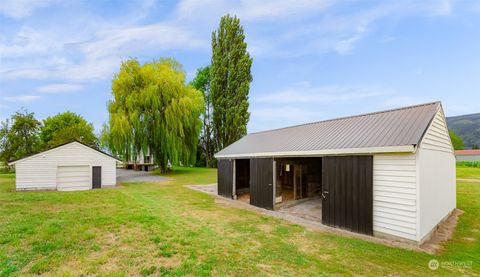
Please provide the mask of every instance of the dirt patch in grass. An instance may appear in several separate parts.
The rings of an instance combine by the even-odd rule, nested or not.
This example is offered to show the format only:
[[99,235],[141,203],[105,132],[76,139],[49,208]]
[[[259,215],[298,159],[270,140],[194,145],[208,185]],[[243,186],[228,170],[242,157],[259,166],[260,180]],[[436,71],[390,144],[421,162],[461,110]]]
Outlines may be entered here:
[[464,212],[456,208],[443,222],[439,224],[437,228],[431,236],[421,247],[424,250],[428,252],[433,254],[441,252],[445,243],[452,238],[453,234],[458,223],[459,218]]
[[261,231],[265,233],[271,233],[274,229],[272,225],[270,224],[259,224],[258,226],[257,224],[257,228]]

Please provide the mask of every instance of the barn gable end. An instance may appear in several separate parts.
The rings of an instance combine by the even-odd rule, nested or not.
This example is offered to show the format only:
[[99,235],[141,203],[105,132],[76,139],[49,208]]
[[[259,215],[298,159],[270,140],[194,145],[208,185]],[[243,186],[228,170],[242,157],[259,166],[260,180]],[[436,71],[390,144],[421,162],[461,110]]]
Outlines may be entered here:
[[420,144],[420,148],[432,150],[437,151],[441,151],[449,153],[453,153],[453,148],[448,131],[446,120],[443,111],[444,110],[440,106],[434,118],[422,140]]
[[417,241],[423,241],[428,237],[440,221],[447,217],[456,207],[456,176],[455,157],[451,141],[448,132],[446,121],[442,107],[440,105],[435,116],[425,134],[416,153],[417,161],[417,179],[418,185],[417,194],[418,204],[419,208],[417,212],[417,222],[418,226]]

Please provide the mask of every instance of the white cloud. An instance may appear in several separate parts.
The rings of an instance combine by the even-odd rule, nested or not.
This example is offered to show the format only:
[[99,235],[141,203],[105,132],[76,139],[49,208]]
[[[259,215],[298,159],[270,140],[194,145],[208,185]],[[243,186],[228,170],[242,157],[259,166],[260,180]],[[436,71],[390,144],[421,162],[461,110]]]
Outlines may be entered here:
[[37,88],[38,93],[39,92],[56,94],[54,93],[64,93],[73,92],[81,90],[83,86],[76,84],[60,83],[62,84],[54,84],[42,86]]
[[359,87],[334,85],[317,87],[313,87],[307,82],[297,84],[297,85],[274,93],[258,96],[253,98],[253,102],[264,103],[308,103],[313,104],[318,103],[326,103],[336,101],[350,101],[388,94],[389,90],[373,87]]
[[[0,36],[0,54],[2,61],[0,65],[0,79],[53,79],[61,81],[87,81],[111,78],[120,65],[120,61],[130,57],[147,56],[160,50],[175,50],[207,52],[210,44],[210,32],[218,26],[218,19],[226,13],[238,14],[244,24],[250,52],[255,56],[288,58],[310,54],[319,55],[329,52],[335,52],[342,55],[352,53],[358,43],[374,31],[374,24],[380,20],[392,16],[408,16],[412,14],[445,15],[454,8],[450,1],[428,1],[419,3],[409,1],[393,2],[389,1],[371,5],[354,12],[341,12],[329,8],[342,1],[335,0],[265,1],[244,0],[233,2],[222,0],[197,1],[191,0],[180,1],[172,15],[161,21],[143,25],[140,20],[146,17],[154,4],[153,0],[138,3],[138,8],[119,18],[109,19],[79,14],[64,26],[60,23],[54,27],[45,28],[24,26],[13,36],[9,37]],[[50,1],[7,1],[3,8],[18,14],[27,14],[33,10],[25,8],[27,2],[30,9],[47,5]]]
[[256,20],[275,19],[280,17],[303,16],[323,10],[332,5],[337,1],[329,0],[285,0],[281,1],[271,0],[265,1],[246,0],[242,1],[238,13],[241,18],[245,20]]
[[164,50],[171,49],[184,49],[207,48],[209,44],[205,44],[206,40],[197,39],[188,29],[168,23],[160,23],[142,26],[135,26],[127,28],[113,29],[105,29],[97,32],[95,41],[84,43],[79,47],[85,56],[91,59],[102,57],[110,56],[113,54],[126,54],[147,48],[148,49],[156,48]]
[[31,15],[35,9],[48,6],[55,1],[49,0],[3,0],[0,6],[0,13],[13,18],[21,18],[26,17]]
[[[439,0],[434,2],[437,2],[432,4],[430,11],[432,15],[437,16],[447,16],[452,14],[453,13],[454,3],[453,5],[453,0]],[[426,7],[427,9],[429,8],[427,7]]]
[[9,39],[5,38],[1,40],[0,47],[0,52],[3,57],[13,58],[42,53],[45,53],[53,48],[57,48],[57,44],[54,39],[50,39],[49,35],[45,33],[41,33],[32,28],[27,26],[23,26],[13,38]]
[[363,26],[360,26],[357,30],[350,38],[339,41],[335,47],[336,52],[340,54],[346,54],[350,53],[353,49],[354,48],[354,44],[365,36],[367,32],[367,28]]
[[[98,26],[98,31],[92,34],[93,38],[87,41],[79,43],[69,43],[75,41],[86,40],[83,36],[79,38],[71,37],[62,39],[56,35],[45,33],[40,33],[30,28],[23,28],[17,35],[12,44],[0,43],[0,52],[5,61],[0,68],[1,78],[10,79],[54,79],[82,81],[111,78],[123,59],[140,55],[147,51],[172,50],[208,49],[209,43],[208,39],[200,39],[188,29],[171,23],[159,23],[141,26],[134,26],[119,28],[111,28],[107,26]],[[23,65],[13,58],[21,57],[23,58],[30,57],[34,60]]]
[[220,16],[229,13],[233,15],[237,15],[243,21],[262,21],[288,17],[302,17],[323,10],[339,1],[337,0],[285,0],[281,1],[273,0],[242,0],[233,2],[224,0],[210,0],[206,1],[190,0],[184,0],[178,4],[176,16],[186,20],[195,20],[204,19],[217,21]]
[[[255,33],[250,37],[249,44],[253,54],[257,56],[265,56],[277,58],[296,57],[311,54],[320,55],[325,53],[334,52],[341,55],[349,54],[353,52],[357,44],[374,32],[380,21],[391,18],[398,20],[410,17],[427,16],[446,16],[451,15],[455,4],[451,1],[439,1],[435,0],[419,2],[408,1],[380,1],[369,6],[349,12],[340,13],[329,9],[330,5],[325,5],[325,10],[316,10],[315,16],[307,17],[301,25],[293,24],[281,24],[285,21],[280,21],[275,25],[283,28],[281,33],[272,32],[267,26],[263,28],[267,31],[260,34]],[[309,11],[304,11],[304,14],[309,14]]]
[[1,73],[1,78],[10,79],[44,79],[49,77],[50,75],[48,71],[44,69],[27,68],[23,69],[24,68],[18,68],[20,69],[15,69],[3,71]]
[[41,98],[41,96],[35,95],[25,95],[21,96],[11,96],[3,97],[3,100],[9,102],[24,102],[26,103],[31,102],[37,100]]

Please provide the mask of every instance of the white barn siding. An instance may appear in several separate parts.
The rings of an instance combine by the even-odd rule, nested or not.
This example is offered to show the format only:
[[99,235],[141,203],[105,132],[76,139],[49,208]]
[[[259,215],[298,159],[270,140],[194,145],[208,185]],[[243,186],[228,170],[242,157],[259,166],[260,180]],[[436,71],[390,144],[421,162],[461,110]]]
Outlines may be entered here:
[[72,143],[45,152],[33,157],[20,161],[15,164],[16,170],[16,182],[17,190],[55,190],[57,187],[57,170],[58,166],[102,166],[102,187],[107,186],[114,186],[116,183],[116,161],[112,158],[79,143]]
[[424,239],[440,221],[448,215],[456,206],[456,177],[455,158],[444,115],[442,109],[440,108],[425,135],[417,152],[419,180],[419,203],[420,209],[418,214],[419,218],[419,228],[418,241]]
[[424,137],[420,145],[420,149],[425,149],[439,151],[453,154],[454,153],[453,149],[449,135],[447,126],[445,118],[442,109],[439,109],[428,129],[424,136]]
[[373,163],[373,228],[374,232],[378,232],[411,240],[416,240],[417,232],[417,171],[416,158],[415,154],[379,154],[374,156]]

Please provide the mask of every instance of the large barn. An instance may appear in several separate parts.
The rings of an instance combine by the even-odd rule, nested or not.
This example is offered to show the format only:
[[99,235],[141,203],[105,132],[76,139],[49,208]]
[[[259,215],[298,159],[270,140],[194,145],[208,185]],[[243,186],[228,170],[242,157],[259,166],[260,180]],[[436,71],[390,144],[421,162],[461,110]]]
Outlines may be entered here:
[[404,239],[421,244],[456,207],[455,157],[441,103],[435,102],[414,106],[329,120],[250,134],[217,153],[218,165],[218,194],[233,199],[247,199],[251,205],[269,209],[279,209],[284,205],[306,199],[317,201],[321,208],[318,216],[323,224],[370,235]]
[[116,163],[121,161],[108,154],[93,148],[78,141],[74,141],[22,159],[9,163],[9,165],[15,165],[16,175],[16,190],[20,191],[29,190],[49,190],[68,191],[85,190],[112,186],[116,186]]

